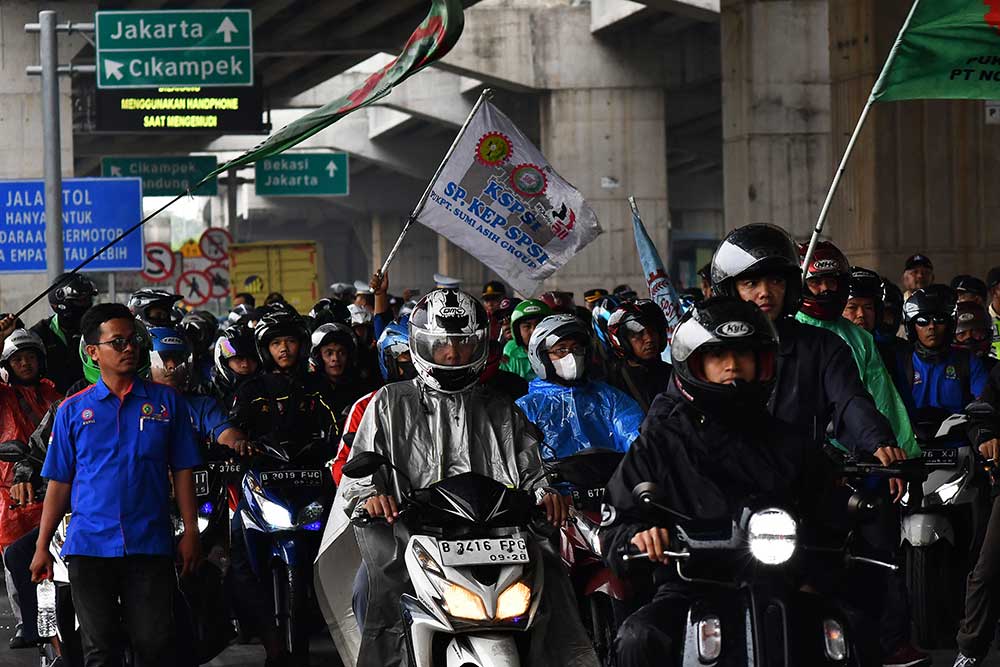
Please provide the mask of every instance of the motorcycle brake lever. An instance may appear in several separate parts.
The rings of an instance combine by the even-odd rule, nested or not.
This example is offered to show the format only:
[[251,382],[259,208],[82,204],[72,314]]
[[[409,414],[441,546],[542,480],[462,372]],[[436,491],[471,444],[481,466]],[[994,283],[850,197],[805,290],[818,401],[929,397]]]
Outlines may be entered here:
[[[636,560],[641,560],[643,559],[650,560],[648,553],[644,552],[640,553],[626,553],[622,554],[622,560],[626,562]],[[680,552],[664,551],[663,554],[671,558],[679,560],[690,558],[690,552]]]

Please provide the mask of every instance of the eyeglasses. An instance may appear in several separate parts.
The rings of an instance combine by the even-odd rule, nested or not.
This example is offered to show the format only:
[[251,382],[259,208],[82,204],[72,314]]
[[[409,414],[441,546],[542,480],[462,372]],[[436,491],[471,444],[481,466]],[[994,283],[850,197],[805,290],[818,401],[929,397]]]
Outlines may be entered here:
[[577,344],[572,344],[570,345],[565,345],[549,349],[548,353],[550,357],[560,359],[570,354],[576,353],[582,350],[581,346]]
[[118,352],[124,352],[129,347],[138,347],[140,341],[138,335],[134,335],[128,338],[120,337],[107,341],[99,342],[94,344],[99,346],[104,345],[108,345]]
[[932,323],[936,325],[940,325],[947,324],[950,320],[950,318],[942,316],[936,316],[930,317],[921,315],[913,319],[916,326],[923,327],[929,326]]

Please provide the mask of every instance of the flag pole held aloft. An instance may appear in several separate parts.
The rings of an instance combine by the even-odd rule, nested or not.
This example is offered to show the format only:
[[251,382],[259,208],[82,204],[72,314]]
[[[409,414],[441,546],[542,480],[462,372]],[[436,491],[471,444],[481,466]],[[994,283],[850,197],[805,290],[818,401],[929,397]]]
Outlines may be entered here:
[[903,38],[922,0],[914,0],[912,7],[898,34],[896,41],[888,56],[880,74],[864,107],[843,155],[815,225],[802,265],[804,275],[813,255],[826,221],[833,198],[837,191],[848,162],[872,106],[876,100],[876,93],[886,80],[892,66],[899,52]]
[[469,126],[472,120],[484,102],[492,98],[492,89],[486,88],[482,92],[459,131],[456,137],[436,171],[414,209],[410,215],[390,251],[378,271],[379,276],[383,275],[396,254],[411,226],[425,206],[442,171],[450,159]]

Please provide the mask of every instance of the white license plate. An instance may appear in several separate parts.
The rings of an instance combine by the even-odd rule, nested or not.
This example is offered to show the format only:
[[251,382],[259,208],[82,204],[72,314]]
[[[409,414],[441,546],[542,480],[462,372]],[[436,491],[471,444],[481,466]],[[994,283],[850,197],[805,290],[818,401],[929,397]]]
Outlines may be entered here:
[[195,493],[197,497],[207,496],[209,493],[208,472],[204,470],[195,470],[193,473],[193,480],[195,489]]
[[492,539],[457,540],[441,541],[439,543],[443,564],[447,566],[480,565],[492,564],[523,563],[528,562],[528,554],[526,540],[522,538],[497,538]]
[[951,467],[957,465],[958,459],[958,450],[953,448],[946,449],[927,449],[923,451],[923,457],[928,467]]

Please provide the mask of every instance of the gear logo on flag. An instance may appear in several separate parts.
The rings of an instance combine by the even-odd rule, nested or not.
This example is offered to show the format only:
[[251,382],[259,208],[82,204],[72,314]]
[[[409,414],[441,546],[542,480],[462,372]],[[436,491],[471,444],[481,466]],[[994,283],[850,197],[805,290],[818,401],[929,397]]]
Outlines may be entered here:
[[510,175],[510,183],[514,190],[520,195],[524,197],[536,197],[544,194],[547,188],[547,179],[542,169],[533,164],[527,163],[515,166]]
[[986,22],[994,27],[1000,32],[1000,0],[984,0],[984,3],[989,7],[989,11],[984,17]]
[[489,166],[497,166],[509,160],[512,153],[512,145],[510,139],[504,134],[497,132],[490,132],[483,135],[477,145],[476,152],[476,160],[482,164]]

